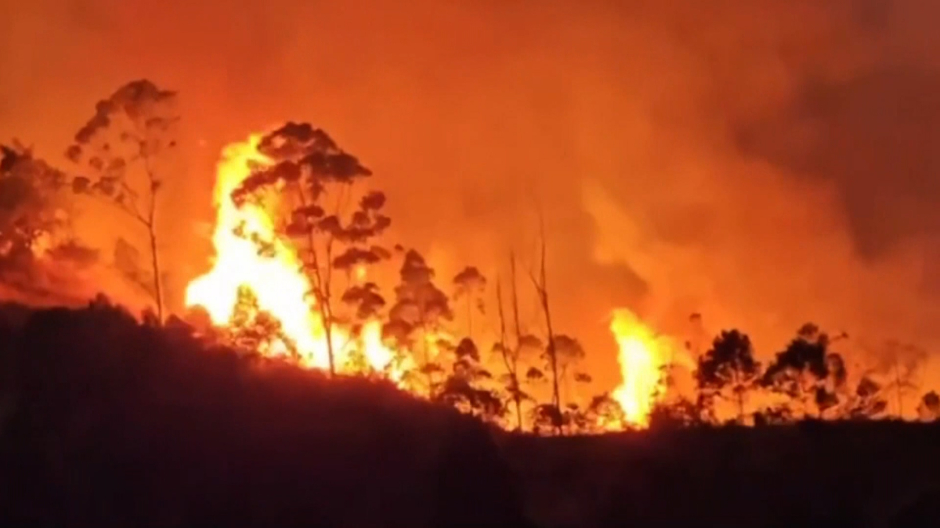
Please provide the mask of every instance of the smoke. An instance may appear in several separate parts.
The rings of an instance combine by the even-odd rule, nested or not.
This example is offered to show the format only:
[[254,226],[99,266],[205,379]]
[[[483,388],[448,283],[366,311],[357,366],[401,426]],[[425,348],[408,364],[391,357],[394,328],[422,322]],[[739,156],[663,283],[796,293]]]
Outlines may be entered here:
[[209,220],[214,163],[222,145],[285,119],[308,120],[326,129],[377,173],[376,183],[388,192],[396,239],[424,250],[445,279],[467,263],[504,276],[510,249],[534,265],[541,212],[547,237],[549,286],[560,330],[581,336],[602,371],[615,372],[614,348],[604,319],[615,305],[630,307],[664,331],[683,334],[689,313],[701,312],[710,331],[733,325],[751,333],[760,352],[770,355],[806,320],[875,341],[890,337],[931,345],[939,340],[936,238],[940,229],[936,154],[940,116],[940,40],[930,23],[940,9],[927,1],[848,0],[580,1],[377,1],[319,2],[38,0],[24,4],[3,0],[6,15],[0,24],[0,137],[20,136],[53,158],[92,110],[94,102],[128,80],[144,76],[181,93],[186,124],[185,167],[170,189],[174,213],[166,221],[180,282],[204,272],[208,243],[196,237],[195,222]]

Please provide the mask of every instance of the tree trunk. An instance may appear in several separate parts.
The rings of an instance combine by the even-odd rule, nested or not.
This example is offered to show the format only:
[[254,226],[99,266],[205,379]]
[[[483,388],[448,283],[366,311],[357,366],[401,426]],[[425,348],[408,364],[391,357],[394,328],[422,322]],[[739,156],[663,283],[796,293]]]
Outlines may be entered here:
[[[549,354],[552,373],[553,403],[560,420],[562,405],[559,386],[559,379],[557,363],[557,352],[554,340],[554,334],[550,311],[550,305],[547,286],[546,257],[546,242],[544,224],[544,220],[539,210],[540,252],[540,266],[538,282],[530,275],[539,295],[545,318],[548,336],[548,345],[547,350]],[[563,432],[562,424],[558,423],[555,428],[558,435]]]
[[425,374],[428,385],[428,398],[432,400],[434,399],[434,380],[430,366],[430,354],[428,346],[428,330],[424,310],[419,308],[419,314],[421,333],[421,344]]
[[[156,303],[157,317],[162,326],[164,319],[164,302],[163,295],[162,274],[157,247],[156,222],[156,211],[158,191],[160,187],[160,183],[152,169],[149,158],[143,152],[144,145],[141,143],[141,151],[147,176],[149,181],[149,204],[146,220],[143,222],[148,231],[150,245],[153,276],[154,294]],[[139,212],[136,216],[140,217]]]
[[[511,362],[509,356],[509,352],[506,345],[506,322],[503,308],[501,282],[497,276],[496,289],[498,313],[500,324],[500,339],[501,353],[505,366],[510,377],[510,381],[512,389],[512,395],[515,406],[517,421],[517,428],[521,433],[523,426],[521,408],[520,386],[518,376],[518,366],[517,362],[518,354]],[[518,306],[514,303],[514,310],[517,328],[516,329],[517,341],[520,339],[520,332],[518,328]],[[515,348],[519,348],[518,342]],[[515,295],[513,298],[515,302]]]
[[[330,302],[330,290],[329,285],[330,275],[321,272],[319,255],[317,250],[313,227],[308,225],[306,229],[308,248],[311,260],[311,265],[313,269],[314,291],[318,305],[317,308],[321,317],[321,322],[327,342],[328,359],[330,376],[334,377],[336,373],[334,361],[334,353],[332,339],[332,314]],[[307,206],[307,200],[302,185],[298,183],[296,187],[302,208]],[[332,264],[328,250],[333,240],[329,240],[326,258],[327,272]]]
[[[162,326],[164,319],[164,303],[163,296],[162,275],[157,247],[157,241],[155,225],[155,205],[152,203],[150,208],[147,226],[150,245],[154,292],[154,296],[156,305],[157,318]],[[155,197],[152,201],[154,203]]]
[[156,302],[158,319],[162,325],[164,319],[164,307],[161,271],[157,249],[156,235],[151,230],[150,237],[150,242],[152,258],[152,263],[154,279],[155,298]]
[[332,318],[331,314],[327,313],[329,311],[325,304],[320,306],[321,318],[324,328],[324,332],[327,343],[328,358],[330,375],[335,377],[336,371],[335,366],[333,345],[332,340]]
[[[553,403],[560,417],[562,406],[559,383],[559,375],[557,363],[557,352],[554,339],[555,336],[551,318],[549,301],[546,284],[544,245],[543,243],[539,292],[546,322],[548,337],[548,351],[552,375]],[[556,432],[560,434],[563,431],[560,423],[556,425]]]

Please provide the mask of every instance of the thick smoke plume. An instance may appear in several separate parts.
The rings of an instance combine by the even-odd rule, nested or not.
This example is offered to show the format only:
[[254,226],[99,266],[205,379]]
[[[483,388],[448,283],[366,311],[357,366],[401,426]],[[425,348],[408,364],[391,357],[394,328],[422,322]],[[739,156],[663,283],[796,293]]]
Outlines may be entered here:
[[873,344],[892,337],[929,346],[940,340],[938,300],[940,160],[933,149],[940,141],[940,38],[933,27],[940,8],[921,0],[888,0],[532,1],[441,2],[436,0],[319,2],[40,0],[24,3],[5,0],[0,26],[0,137],[20,136],[52,159],[91,111],[95,102],[129,79],[146,77],[182,93],[186,126],[184,163],[169,192],[177,213],[165,220],[175,236],[167,247],[182,282],[205,270],[207,246],[193,222],[210,220],[213,165],[222,145],[285,119],[309,120],[326,129],[374,169],[388,195],[397,239],[423,249],[445,278],[468,262],[492,273],[504,269],[511,248],[531,263],[538,232],[537,212],[544,214],[549,250],[549,283],[563,331],[580,335],[597,352],[592,361],[613,373],[614,354],[604,319],[613,306],[629,306],[665,332],[688,332],[688,313],[701,312],[710,331],[733,324],[753,334],[757,348],[769,355],[807,319]]

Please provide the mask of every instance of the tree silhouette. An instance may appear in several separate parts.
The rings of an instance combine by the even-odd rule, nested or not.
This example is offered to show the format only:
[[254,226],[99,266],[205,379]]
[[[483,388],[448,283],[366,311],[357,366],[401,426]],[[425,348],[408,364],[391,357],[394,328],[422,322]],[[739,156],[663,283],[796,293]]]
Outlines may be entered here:
[[[15,141],[10,145],[0,145],[0,280],[33,298],[52,298],[59,300],[69,297],[56,281],[55,273],[45,273],[50,265],[67,264],[74,267],[84,267],[97,261],[98,252],[82,245],[75,240],[71,232],[72,210],[63,192],[68,190],[68,180],[65,174],[34,155],[30,149]],[[69,282],[74,278],[68,275]]]
[[775,392],[787,395],[799,402],[805,410],[812,406],[829,373],[827,362],[827,356],[830,339],[828,335],[820,331],[816,325],[807,323],[798,330],[796,338],[791,341],[784,351],[778,353],[775,359],[767,368],[760,382]]
[[747,393],[759,379],[761,365],[754,358],[753,349],[749,337],[736,329],[722,332],[713,342],[712,346],[706,353],[699,357],[695,377],[699,391],[725,397],[725,392],[730,392],[737,406],[738,420],[743,423],[745,416],[745,401]]
[[918,409],[919,418],[923,421],[935,421],[940,419],[940,396],[934,391],[929,391],[922,396]]
[[[386,305],[384,297],[380,294],[378,285],[372,282],[366,282],[361,284],[351,284],[343,293],[341,300],[347,307],[353,311],[352,322],[350,328],[352,336],[361,336],[364,325],[371,320],[380,320],[381,312]],[[347,351],[347,363],[346,367],[348,372],[356,372],[371,376],[377,374],[368,360],[365,351],[359,347],[354,347]],[[385,365],[389,368],[393,365]]]
[[474,308],[483,314],[484,308],[481,296],[485,289],[486,285],[486,279],[476,267],[471,266],[467,266],[453,278],[453,283],[455,288],[454,299],[456,301],[463,299],[466,304],[467,334],[473,340],[473,324],[472,324]]
[[[555,359],[554,368],[557,372],[556,376],[558,384],[566,390],[565,397],[570,398],[568,391],[568,375],[586,356],[585,350],[578,340],[570,336],[562,334],[556,334],[553,339],[553,346],[544,346],[541,358],[550,373],[553,367],[551,360],[553,350]],[[582,372],[574,372],[575,381],[579,383],[591,383],[591,377],[587,374]]]
[[44,252],[50,245],[52,235],[58,230],[65,226],[66,218],[56,213],[56,193],[66,185],[65,174],[51,167],[41,160],[34,158],[30,149],[15,143],[11,146],[0,145],[2,156],[0,160],[0,258],[6,262],[33,258]]
[[379,313],[386,304],[384,297],[380,294],[378,285],[372,282],[365,282],[367,283],[353,285],[346,289],[341,297],[342,301],[355,309],[356,317],[361,320],[368,320],[378,316]]
[[384,328],[385,335],[392,337],[399,345],[413,350],[417,345],[422,355],[422,363],[420,369],[425,375],[428,387],[428,394],[433,398],[435,385],[434,375],[442,370],[440,365],[432,358],[432,351],[437,352],[438,343],[434,342],[443,322],[453,320],[453,315],[447,295],[434,284],[435,271],[427,265],[424,258],[415,250],[408,250],[405,255],[399,273],[400,283],[395,289],[396,302],[389,311],[389,319]]
[[523,428],[521,404],[523,395],[519,381],[518,368],[518,355],[515,347],[509,346],[506,324],[506,320],[503,305],[501,280],[497,278],[496,286],[497,306],[500,327],[499,334],[499,340],[494,344],[493,351],[498,354],[503,363],[506,370],[504,377],[504,383],[505,389],[514,405],[517,424],[516,429],[521,432]]
[[849,398],[844,412],[843,417],[855,420],[876,418],[883,413],[887,407],[887,402],[883,395],[883,387],[879,384],[867,376],[863,376],[858,383],[854,392]]
[[560,434],[565,424],[566,417],[559,407],[551,403],[543,403],[535,406],[530,412],[533,433],[538,434],[543,434],[543,431],[551,431],[555,434]]
[[[553,378],[559,385],[567,388],[568,374],[586,356],[584,349],[577,339],[563,334],[556,334],[553,340],[554,346],[541,346],[542,342],[533,336],[525,340],[530,345],[537,345],[541,352],[539,356],[546,368],[553,372],[552,355],[556,358],[554,365],[554,370],[557,374]],[[577,430],[583,430],[590,419],[590,409],[583,409],[576,401],[571,401],[560,407],[552,403],[539,405],[533,415],[533,419],[539,428],[553,427],[556,433],[564,433],[566,426],[570,426]],[[527,378],[531,381],[536,381],[544,378],[543,371],[533,367],[527,373]],[[574,378],[577,383],[589,383],[593,380],[588,374],[581,372],[574,372]]]
[[463,338],[454,349],[454,361],[452,367],[452,372],[445,380],[440,389],[435,395],[435,399],[453,406],[462,411],[482,418],[488,421],[495,421],[503,416],[505,408],[498,394],[493,391],[479,386],[483,383],[492,379],[492,375],[485,369],[481,367],[481,358],[476,345],[470,338]]
[[651,410],[649,418],[649,430],[669,430],[687,427],[704,425],[703,416],[711,410],[703,408],[701,402],[693,401],[685,397],[679,397],[670,402],[661,401],[656,403]]
[[547,284],[546,259],[546,245],[544,225],[540,220],[540,254],[538,275],[529,272],[530,279],[536,291],[541,309],[545,319],[547,336],[548,338],[546,352],[549,367],[552,379],[552,399],[551,404],[556,408],[551,411],[543,410],[536,415],[540,418],[549,417],[556,428],[556,432],[560,434],[562,430],[562,405],[559,387],[559,369],[555,335],[550,307],[549,292]]
[[42,255],[53,246],[53,235],[67,226],[68,217],[57,199],[57,194],[67,183],[65,174],[34,157],[31,150],[15,142],[12,146],[0,145],[0,230],[0,261],[7,264],[29,260]]
[[903,403],[906,395],[916,394],[921,390],[918,378],[919,372],[927,357],[927,352],[921,348],[911,344],[902,343],[894,339],[884,344],[878,355],[880,362],[875,366],[875,370],[891,380],[883,387],[886,392],[893,392],[897,408],[897,416],[904,416],[904,407]]
[[158,318],[162,321],[164,317],[163,273],[158,249],[157,228],[157,199],[167,171],[167,159],[176,146],[175,132],[179,117],[176,112],[177,93],[160,88],[149,80],[137,80],[125,84],[105,99],[97,103],[95,113],[74,136],[74,143],[66,150],[66,156],[73,162],[80,165],[86,174],[73,178],[73,192],[98,197],[115,206],[145,229],[149,244],[151,274],[149,284],[140,285],[154,298]]
[[270,160],[253,171],[232,194],[233,202],[240,204],[247,200],[263,198],[266,193],[276,192],[289,207],[284,232],[300,244],[305,270],[311,278],[314,299],[326,340],[331,374],[335,374],[336,370],[332,338],[334,325],[339,319],[334,301],[334,272],[344,272],[347,279],[347,287],[340,299],[354,306],[359,317],[369,314],[385,303],[374,285],[361,284],[356,272],[391,256],[387,249],[370,243],[390,226],[390,219],[382,213],[386,198],[382,192],[361,190],[356,185],[372,174],[356,157],[343,151],[327,133],[306,123],[289,122],[262,137],[256,149]]
[[609,393],[605,393],[592,398],[586,409],[587,424],[593,431],[604,432],[610,424],[624,424],[626,419],[622,408],[618,402],[610,397]]
[[510,301],[513,329],[511,337],[507,329],[507,319],[504,308],[501,279],[496,279],[497,312],[499,319],[499,341],[494,344],[493,349],[502,361],[507,373],[501,377],[504,388],[514,406],[517,430],[523,430],[523,418],[522,403],[533,399],[524,389],[524,384],[544,379],[544,374],[538,368],[530,367],[527,372],[521,372],[529,358],[538,354],[544,347],[540,339],[530,334],[524,334],[520,321],[515,262],[514,255],[510,254]]
[[239,349],[247,351],[273,355],[283,355],[297,359],[297,350],[295,345],[283,331],[280,322],[268,313],[260,309],[255,295],[250,288],[243,287],[238,290],[237,302],[231,317],[230,323],[224,330],[227,334],[224,341]]

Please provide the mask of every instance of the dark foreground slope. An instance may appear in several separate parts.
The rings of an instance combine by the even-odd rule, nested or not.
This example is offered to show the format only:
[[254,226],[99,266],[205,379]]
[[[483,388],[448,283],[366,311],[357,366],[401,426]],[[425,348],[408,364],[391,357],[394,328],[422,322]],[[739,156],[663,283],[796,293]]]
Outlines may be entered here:
[[501,440],[506,457],[520,476],[530,519],[541,527],[635,526],[658,527],[804,527],[863,526],[867,527],[940,526],[940,425],[889,422],[823,423],[813,422],[786,427],[693,429],[590,437],[546,438],[507,436]]
[[0,526],[99,527],[245,526],[272,527],[514,527],[531,520],[538,527],[679,527],[940,526],[940,426],[890,423],[805,424],[779,428],[690,430],[586,437],[544,438],[492,433],[476,421],[403,395],[389,386],[358,379],[327,380],[318,374],[206,347],[179,326],[160,329],[140,325],[118,309],[102,306],[80,310],[31,310],[14,306],[0,310]]
[[521,507],[514,494],[517,488],[486,429],[474,420],[414,400],[385,385],[356,379],[326,380],[316,374],[268,362],[246,359],[226,350],[208,350],[181,328],[160,329],[138,325],[129,315],[109,306],[99,306],[81,310],[4,310],[0,332],[0,526],[191,526],[326,527],[519,526]]

